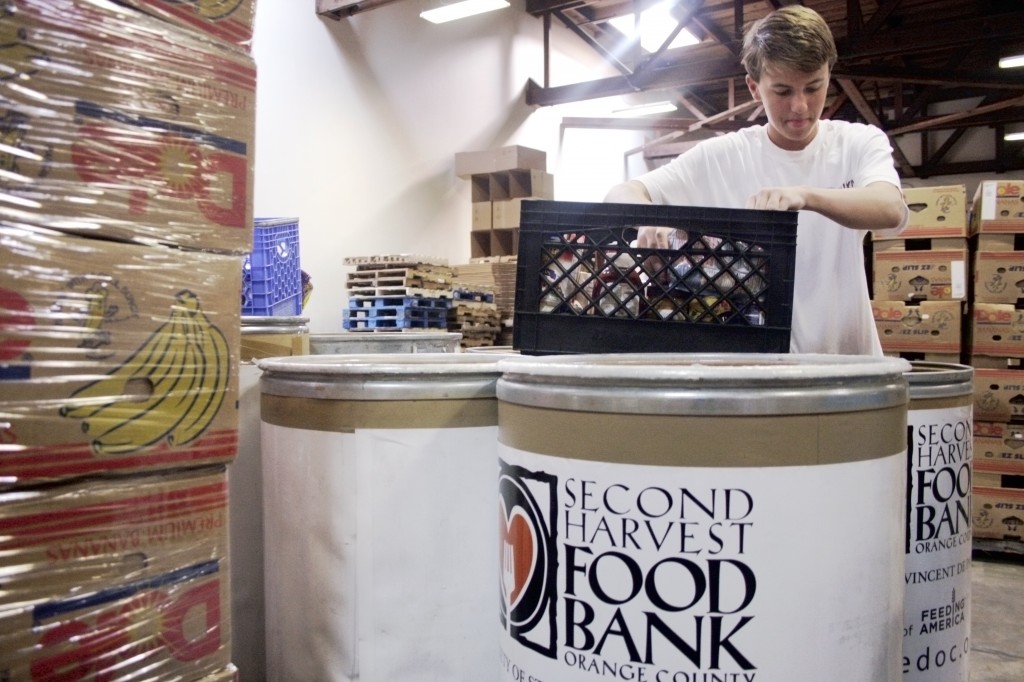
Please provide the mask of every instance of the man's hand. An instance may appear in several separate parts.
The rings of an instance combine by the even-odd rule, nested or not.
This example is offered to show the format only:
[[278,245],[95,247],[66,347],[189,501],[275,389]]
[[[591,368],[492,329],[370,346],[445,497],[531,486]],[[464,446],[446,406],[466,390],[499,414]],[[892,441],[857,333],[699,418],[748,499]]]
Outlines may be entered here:
[[761,210],[803,210],[806,206],[806,200],[799,187],[774,187],[762,189],[747,199],[746,208]]

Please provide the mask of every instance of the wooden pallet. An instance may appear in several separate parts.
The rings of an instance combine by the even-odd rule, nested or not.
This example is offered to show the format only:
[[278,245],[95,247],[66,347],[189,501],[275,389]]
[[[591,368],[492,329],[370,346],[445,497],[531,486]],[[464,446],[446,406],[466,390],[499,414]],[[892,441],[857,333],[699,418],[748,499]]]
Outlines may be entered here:
[[447,259],[427,256],[408,254],[395,254],[389,255],[356,256],[343,258],[342,263],[347,266],[368,267],[378,266],[385,267],[427,265],[444,266],[448,265]]
[[350,297],[348,303],[348,309],[395,308],[427,308],[432,309],[436,308],[447,310],[451,307],[452,300],[441,296],[432,296],[403,293],[392,295],[368,296],[360,296]]
[[348,309],[343,316],[343,327],[347,330],[387,330],[413,328],[434,329],[448,330],[447,321],[442,311],[434,309],[396,309],[378,308],[380,309],[354,310]]
[[370,286],[354,287],[348,286],[350,299],[358,299],[392,297],[415,297],[435,299],[453,299],[453,294],[451,289],[402,286]]

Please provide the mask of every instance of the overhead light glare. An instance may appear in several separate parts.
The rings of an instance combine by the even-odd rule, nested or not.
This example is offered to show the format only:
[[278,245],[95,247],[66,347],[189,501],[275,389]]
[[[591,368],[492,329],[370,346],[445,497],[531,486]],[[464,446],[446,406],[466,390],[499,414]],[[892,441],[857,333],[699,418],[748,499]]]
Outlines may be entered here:
[[1024,132],[1016,132],[1012,133],[1008,133],[1004,135],[1004,141],[1024,141]]
[[613,111],[613,116],[626,118],[631,117],[637,117],[656,114],[673,112],[677,110],[676,105],[668,101],[661,101],[614,110]]
[[1024,66],[1024,55],[1017,55],[1013,56],[1005,57],[999,60],[998,64],[1000,68],[1015,68]]
[[421,12],[419,17],[436,24],[444,23],[487,12],[505,8],[511,6],[507,0],[464,0],[451,4],[445,5]]
[[[617,17],[609,20],[610,24],[628,37],[634,38],[639,30],[641,46],[649,52],[654,52],[659,49],[670,34],[678,22],[671,13],[673,3],[667,2],[643,11],[640,16],[639,28],[633,14]],[[669,49],[699,44],[700,40],[684,27],[669,46]]]

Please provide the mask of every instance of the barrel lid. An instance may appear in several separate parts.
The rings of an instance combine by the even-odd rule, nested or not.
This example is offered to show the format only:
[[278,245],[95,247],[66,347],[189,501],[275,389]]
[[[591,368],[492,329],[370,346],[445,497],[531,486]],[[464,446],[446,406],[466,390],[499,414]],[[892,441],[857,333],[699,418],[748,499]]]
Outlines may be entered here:
[[498,346],[484,346],[468,347],[464,349],[464,352],[476,354],[517,356],[520,354],[520,350],[515,349],[510,345],[500,345]]
[[971,366],[953,363],[944,363],[924,361],[911,361],[911,370],[906,376],[909,386],[911,400],[918,399],[945,398],[973,394],[973,379],[974,371]]
[[246,335],[263,334],[294,333],[308,333],[308,326],[309,318],[296,316],[241,316],[241,333]]
[[258,360],[256,364],[263,372],[260,383],[262,393],[287,396],[347,400],[405,400],[494,397],[498,374],[497,363],[502,358],[458,353],[368,353],[364,354],[332,354],[277,357]]
[[906,374],[911,363],[898,358],[847,355],[722,353],[718,354],[656,353],[506,357],[498,362],[501,373],[496,394],[503,401],[566,410],[647,414],[805,414],[882,409],[907,403],[908,396]]
[[418,331],[413,333],[399,332],[385,332],[375,331],[371,333],[346,331],[348,332],[325,333],[319,332],[311,335],[311,341],[334,343],[335,342],[350,342],[354,343],[367,342],[400,341],[404,342],[430,340],[461,340],[462,334],[458,332],[436,332]]
[[244,326],[286,326],[303,325],[308,324],[310,318],[299,316],[241,316],[241,324]]

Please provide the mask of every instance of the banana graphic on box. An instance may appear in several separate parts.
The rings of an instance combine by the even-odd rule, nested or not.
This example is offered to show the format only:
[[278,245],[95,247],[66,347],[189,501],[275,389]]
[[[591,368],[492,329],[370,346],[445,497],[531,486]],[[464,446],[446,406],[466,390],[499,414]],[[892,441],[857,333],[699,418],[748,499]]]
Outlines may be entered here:
[[199,300],[193,292],[185,290],[177,293],[170,317],[121,365],[104,377],[77,390],[61,410],[63,416],[82,420],[82,430],[92,436],[91,446],[98,455],[109,455],[130,453],[165,440],[172,446],[183,445],[197,438],[213,420],[223,402],[229,376],[229,350],[226,338],[201,310]]

